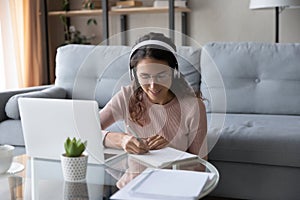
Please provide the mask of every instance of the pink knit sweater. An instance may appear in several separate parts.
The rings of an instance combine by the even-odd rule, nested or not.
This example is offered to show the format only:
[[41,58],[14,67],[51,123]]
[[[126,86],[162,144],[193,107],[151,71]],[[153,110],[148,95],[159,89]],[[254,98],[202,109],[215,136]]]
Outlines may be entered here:
[[144,99],[147,109],[147,113],[145,116],[146,123],[143,127],[130,120],[130,115],[128,109],[128,104],[130,97],[133,93],[133,89],[132,86],[127,86],[122,88],[107,104],[100,112],[100,117],[101,123],[105,128],[116,121],[123,120],[125,124],[130,126],[135,132],[139,134],[139,137],[144,138],[157,134],[161,135],[169,141],[171,146],[177,149],[199,155],[202,157],[206,156],[206,140],[205,142],[207,127],[207,123],[205,107],[202,101],[197,98],[189,96],[174,98],[165,105],[153,104],[145,94]]

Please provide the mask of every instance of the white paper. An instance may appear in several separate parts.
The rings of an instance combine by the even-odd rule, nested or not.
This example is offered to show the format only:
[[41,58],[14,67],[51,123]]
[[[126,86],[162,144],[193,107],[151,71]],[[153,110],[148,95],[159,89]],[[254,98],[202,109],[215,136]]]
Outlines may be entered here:
[[144,179],[142,183],[135,186],[132,191],[134,196],[135,195],[149,197],[149,196],[154,197],[164,197],[164,199],[193,199],[198,197],[208,178],[207,174],[192,171],[174,170],[156,170]]
[[130,157],[135,158],[135,159],[140,161],[153,167],[160,168],[162,168],[168,165],[173,162],[182,161],[190,159],[197,158],[197,155],[178,150],[170,147],[168,147],[158,150],[152,150],[145,154],[140,155],[130,154]]

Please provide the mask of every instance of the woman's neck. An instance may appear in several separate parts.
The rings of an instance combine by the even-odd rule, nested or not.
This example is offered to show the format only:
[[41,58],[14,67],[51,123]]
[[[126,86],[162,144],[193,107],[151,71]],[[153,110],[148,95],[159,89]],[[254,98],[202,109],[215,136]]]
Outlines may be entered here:
[[163,99],[162,100],[153,102],[154,101],[150,99],[147,95],[146,93],[145,95],[150,102],[154,104],[164,105],[167,104],[173,100],[175,96],[171,91],[169,91],[166,97]]

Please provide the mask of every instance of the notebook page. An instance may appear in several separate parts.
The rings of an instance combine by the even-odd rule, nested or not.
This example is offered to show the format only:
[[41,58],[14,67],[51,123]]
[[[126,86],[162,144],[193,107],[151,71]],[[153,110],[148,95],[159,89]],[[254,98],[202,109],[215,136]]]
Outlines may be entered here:
[[190,199],[195,199],[199,196],[209,177],[209,173],[192,171],[178,170],[158,169],[154,170],[146,176],[139,182],[132,187],[130,192],[132,196],[143,198],[163,199],[167,200]]
[[157,168],[161,168],[166,166],[172,163],[173,162],[182,161],[190,159],[194,159],[197,158],[197,155],[178,150],[170,147],[167,147],[162,149],[156,150],[151,150],[147,153],[142,155],[130,154],[130,158],[131,157],[143,163],[151,166]]

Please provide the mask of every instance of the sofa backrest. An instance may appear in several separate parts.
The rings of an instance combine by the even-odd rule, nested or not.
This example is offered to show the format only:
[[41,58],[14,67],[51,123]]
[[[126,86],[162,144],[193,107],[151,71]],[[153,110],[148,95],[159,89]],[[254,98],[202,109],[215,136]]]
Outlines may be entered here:
[[[221,76],[225,87],[226,97],[226,106],[227,113],[253,113],[276,114],[283,114],[300,115],[300,92],[299,88],[300,84],[300,44],[272,44],[249,42],[243,42],[241,43],[212,43],[205,45],[202,49],[201,62],[202,78],[203,76],[202,92],[207,96],[218,97],[223,91],[220,85],[213,83],[216,78],[216,73],[213,69],[217,68]],[[212,112],[220,112],[219,108],[216,107]],[[206,84],[207,81],[211,84]]]
[[[129,63],[129,54],[132,47],[124,46],[105,46],[83,45],[67,45],[57,49],[56,62],[56,76],[55,85],[64,88],[67,92],[67,97],[75,99],[96,99],[99,105],[101,109],[121,87],[130,84],[128,69]],[[179,47],[177,53],[178,55],[179,69],[185,76],[190,85],[197,91],[199,90],[201,81],[200,68],[200,48],[186,47]]]

